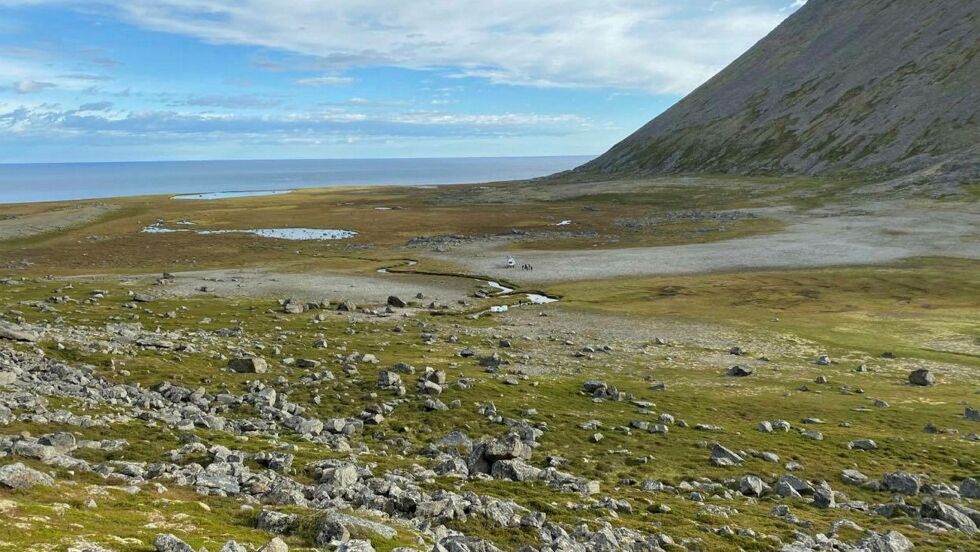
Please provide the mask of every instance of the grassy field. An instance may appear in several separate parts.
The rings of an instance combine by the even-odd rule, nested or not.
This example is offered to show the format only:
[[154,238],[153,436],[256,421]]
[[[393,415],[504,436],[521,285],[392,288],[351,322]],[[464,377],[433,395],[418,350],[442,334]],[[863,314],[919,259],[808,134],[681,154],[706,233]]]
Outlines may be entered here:
[[[284,195],[204,201],[174,200],[162,195],[82,202],[61,202],[21,205],[0,205],[0,217],[17,217],[26,224],[43,213],[66,212],[84,205],[108,205],[112,211],[74,228],[0,241],[0,257],[8,268],[19,268],[35,274],[194,269],[290,262],[299,257],[394,257],[408,241],[419,236],[462,235],[476,237],[512,235],[515,230],[527,235],[511,246],[518,249],[610,248],[709,242],[774,232],[783,227],[779,221],[766,216],[730,221],[670,219],[654,224],[631,224],[670,215],[787,205],[810,208],[835,199],[839,190],[847,184],[836,180],[683,178],[628,181],[600,184],[545,182],[512,183],[483,186],[447,186],[430,189],[396,187],[303,189]],[[354,239],[322,242],[294,242],[265,239],[245,234],[199,236],[191,232],[146,235],[141,229],[162,220],[166,228],[212,230],[301,227],[348,229],[359,233]],[[193,221],[194,226],[177,226],[178,221]],[[573,221],[570,226],[555,226],[564,219]]]
[[[838,482],[841,468],[854,467],[873,477],[898,469],[928,473],[935,482],[980,475],[975,444],[962,438],[976,423],[961,420],[962,405],[974,399],[978,299],[975,264],[946,259],[925,259],[892,267],[704,276],[558,285],[564,302],[549,307],[552,317],[587,316],[594,310],[636,317],[638,324],[660,325],[676,318],[724,325],[757,344],[760,334],[774,343],[773,350],[749,350],[749,355],[768,354],[771,361],[752,379],[733,381],[716,360],[728,351],[681,340],[659,348],[627,339],[613,344],[614,352],[594,359],[574,359],[571,352],[594,337],[584,323],[572,347],[544,338],[556,331],[543,324],[529,334],[488,319],[423,317],[400,333],[391,333],[398,321],[351,320],[338,314],[313,325],[308,315],[288,316],[274,312],[272,299],[227,300],[208,298],[157,301],[136,312],[120,309],[126,290],[108,282],[75,283],[70,290],[57,280],[0,287],[0,304],[35,323],[58,318],[61,326],[96,328],[116,319],[138,320],[162,330],[211,330],[241,324],[251,336],[276,342],[289,356],[329,360],[334,352],[374,351],[383,362],[321,389],[294,389],[290,396],[323,417],[354,415],[373,401],[377,371],[398,361],[444,369],[452,377],[474,380],[471,389],[450,389],[442,400],[460,399],[462,406],[445,412],[424,412],[414,400],[362,439],[372,452],[357,457],[376,471],[408,469],[423,460],[411,453],[456,429],[476,438],[498,434],[501,429],[476,412],[476,405],[492,400],[502,414],[519,417],[529,407],[541,413],[534,420],[548,427],[534,462],[554,454],[568,459],[567,471],[602,482],[602,495],[629,500],[634,510],[617,514],[617,524],[644,530],[659,526],[675,538],[700,538],[705,549],[769,549],[765,540],[708,534],[702,527],[732,522],[699,516],[701,505],[678,495],[645,493],[624,480],[656,479],[673,484],[704,477],[720,480],[747,472],[769,477],[781,472],[780,465],[753,458],[739,469],[712,467],[704,443],[715,441],[741,449],[766,450],[803,465],[802,478],[827,481],[853,499],[879,501],[888,497]],[[254,513],[240,511],[233,500],[201,497],[180,489],[131,495],[89,475],[60,473],[56,490],[0,491],[0,498],[18,504],[2,514],[17,531],[0,531],[0,542],[60,546],[81,536],[123,550],[145,550],[153,535],[167,529],[197,545],[214,546],[227,537],[258,544],[264,539],[253,527]],[[43,343],[48,356],[93,365],[104,378],[149,386],[165,381],[240,392],[244,376],[223,371],[210,355],[145,350],[130,358],[108,355],[81,342]],[[140,423],[86,429],[20,421],[3,429],[6,434],[42,434],[66,429],[85,439],[126,438],[130,445],[119,452],[86,456],[87,461],[149,461],[187,441],[185,433],[161,426],[148,430]],[[462,488],[517,501],[563,523],[599,523],[609,512],[571,508],[570,497],[539,484],[475,480]],[[692,425],[711,422],[724,428],[716,433],[673,427],[666,437],[622,430],[633,420],[652,418],[626,402],[596,402],[579,392],[583,380],[597,377]],[[491,335],[513,338],[516,348],[504,352],[520,375],[519,354],[530,354],[539,370],[515,387],[455,354],[464,347],[496,351]],[[194,430],[198,439],[255,452],[288,443],[296,448],[297,465],[338,454],[287,435],[275,442],[256,437],[243,442],[217,432]],[[851,512],[846,516],[865,528],[898,528],[926,551],[970,546],[968,537],[955,533],[932,537],[910,528],[907,519],[888,519]],[[795,527],[768,515],[772,501],[739,501],[737,524],[790,540]],[[759,420],[788,419],[796,426],[808,415],[823,418],[824,441],[812,441],[795,434],[762,434],[754,429]],[[477,517],[455,525],[513,550],[537,537],[529,533],[505,531]],[[109,299],[96,304],[58,306],[55,316],[20,306],[61,292],[80,298],[97,288],[109,288]],[[903,378],[921,360],[939,372],[940,386],[912,389]],[[818,528],[827,527],[842,514],[799,504],[792,511]],[[304,371],[279,367],[254,379],[295,381]],[[595,444],[578,425],[589,419],[600,419],[605,440]],[[847,449],[848,440],[872,437],[881,447],[872,453]],[[456,343],[419,344],[420,331],[458,336]],[[810,350],[831,354],[836,364],[826,367],[813,365]],[[924,433],[926,422],[958,431],[958,435]],[[438,479],[429,488],[459,488],[456,479]],[[960,352],[941,351],[932,342],[967,346]],[[318,335],[332,344],[326,353],[311,346]],[[370,534],[380,551],[399,544]],[[650,390],[650,379],[668,383],[667,391]],[[81,504],[94,495],[100,507],[91,511]],[[297,548],[309,545],[301,534],[289,540]],[[890,409],[870,407],[873,398],[889,402]],[[667,504],[670,513],[655,513],[648,505]],[[331,396],[314,407],[312,392]],[[830,385],[813,385],[816,375],[828,376]],[[867,374],[853,372],[859,362],[871,367]],[[881,359],[887,349],[898,358]],[[398,543],[412,543],[407,533]]]
[[[749,473],[771,482],[796,461],[801,479],[826,482],[852,500],[888,503],[890,494],[843,484],[841,469],[858,469],[872,478],[903,469],[951,485],[980,474],[976,422],[963,419],[964,405],[977,406],[980,343],[980,262],[953,258],[917,258],[886,265],[541,283],[544,291],[562,298],[557,304],[516,307],[500,316],[471,316],[493,304],[514,304],[523,296],[471,297],[447,310],[409,309],[389,317],[321,311],[287,316],[273,297],[261,295],[172,297],[119,276],[208,268],[263,267],[290,274],[373,275],[378,268],[480,279],[448,260],[434,260],[405,244],[417,236],[508,236],[487,247],[562,250],[699,243],[778,232],[785,224],[765,209],[807,209],[838,201],[852,183],[831,180],[678,178],[607,183],[533,182],[483,186],[302,190],[281,196],[200,202],[148,197],[103,200],[112,210],[75,228],[0,242],[0,317],[50,331],[36,347],[50,358],[91,367],[110,382],[150,387],[165,381],[210,392],[245,393],[250,379],[273,386],[318,418],[351,417],[384,400],[399,405],[385,421],[354,437],[357,450],[340,452],[287,432],[244,437],[199,428],[185,431],[136,419],[90,427],[66,426],[28,414],[0,429],[0,435],[20,436],[69,431],[79,439],[127,439],[128,445],[116,451],[79,450],[75,456],[91,462],[153,462],[194,439],[249,452],[288,448],[296,457],[294,478],[311,484],[301,466],[325,458],[349,459],[379,475],[411,473],[435,463],[421,451],[454,430],[477,440],[501,435],[506,429],[477,410],[491,401],[502,416],[527,420],[545,431],[530,463],[540,467],[550,455],[567,459],[563,471],[600,482],[601,492],[593,498],[563,493],[539,483],[436,477],[421,482],[426,490],[470,491],[514,501],[570,528],[583,523],[596,530],[603,522],[685,540],[692,550],[772,550],[801,528],[769,514],[778,499],[718,498],[643,491],[637,483],[655,479],[675,486],[708,479],[724,486]],[[195,546],[217,549],[228,538],[259,546],[271,537],[254,526],[259,506],[172,486],[159,493],[150,484],[134,495],[118,482],[7,455],[0,464],[21,461],[58,477],[56,487],[0,492],[0,550],[56,551],[89,540],[122,552],[150,551],[154,535],[171,531]],[[976,542],[962,532],[927,534],[907,515],[894,518],[791,501],[792,512],[820,532],[844,516],[866,529],[900,531],[926,551],[969,550]],[[409,375],[403,401],[377,386],[378,372],[399,362],[445,370],[449,381],[440,400],[459,404],[445,411],[426,411]],[[204,229],[307,227],[357,230],[356,239],[325,242],[289,242],[239,234],[141,233],[160,219],[166,227]],[[112,352],[106,324],[138,321],[146,331],[176,332],[180,339],[207,343],[187,350],[135,347]],[[532,529],[505,529],[478,515],[449,525],[509,550],[541,543]],[[405,545],[431,549],[431,538],[396,523],[397,538],[357,532],[382,551]],[[585,380],[600,379],[651,404],[648,413],[629,401],[595,401],[581,389]],[[237,374],[224,369],[226,358],[244,347],[269,358],[268,374]],[[91,414],[126,414],[124,407],[50,397],[46,408]],[[712,442],[753,453],[739,468],[716,467],[708,461]],[[337,378],[312,385],[300,381],[310,372],[286,363],[288,357],[320,360]],[[0,215],[25,219],[72,204],[0,206]],[[663,436],[629,428],[632,422],[658,423],[660,413],[684,420]],[[304,528],[286,538],[293,549],[311,549],[311,512],[279,507],[305,515]],[[459,353],[464,347],[505,360],[496,374]],[[375,353],[381,361],[344,374],[345,358],[355,351]],[[907,385],[909,371],[930,368],[940,383],[929,388]],[[788,419],[793,431],[768,434],[755,430],[761,420]],[[738,362],[757,368],[750,378],[727,378],[725,370]],[[627,500],[631,509],[614,512],[597,504],[604,497]],[[738,508],[728,519],[704,513],[704,504]],[[157,299],[127,306],[130,291],[149,291]],[[854,439],[874,439],[877,451],[847,448]],[[241,326],[246,338],[217,337],[217,330]],[[824,440],[804,439],[801,427],[819,429]],[[837,536],[854,542],[864,533],[847,529]],[[768,535],[717,533],[724,526]],[[244,407],[227,415],[248,418],[257,413]],[[36,346],[3,342],[3,346],[29,352]],[[101,301],[85,301],[97,289],[109,292]],[[828,367],[813,363],[823,353],[834,359]],[[580,427],[592,419],[602,422],[598,431]],[[776,463],[754,454],[764,451],[779,455]],[[744,357],[729,355],[732,346],[745,348]],[[208,464],[206,456],[184,461]],[[824,423],[803,425],[812,416]]]

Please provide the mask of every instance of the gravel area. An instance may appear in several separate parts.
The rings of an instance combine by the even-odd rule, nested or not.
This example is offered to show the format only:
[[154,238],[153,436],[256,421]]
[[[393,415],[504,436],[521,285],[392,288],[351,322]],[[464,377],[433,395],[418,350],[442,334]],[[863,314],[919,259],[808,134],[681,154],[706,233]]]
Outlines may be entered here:
[[770,214],[786,221],[788,225],[785,231],[767,235],[702,244],[638,248],[564,251],[524,251],[514,255],[518,265],[530,262],[534,271],[504,268],[506,253],[473,247],[456,249],[450,254],[434,254],[438,258],[455,263],[474,273],[499,275],[513,281],[525,283],[597,279],[620,276],[683,274],[758,269],[777,269],[888,263],[916,256],[946,256],[980,259],[980,204],[931,204],[926,205],[895,202],[883,202],[839,209],[824,209],[800,213],[773,210]]

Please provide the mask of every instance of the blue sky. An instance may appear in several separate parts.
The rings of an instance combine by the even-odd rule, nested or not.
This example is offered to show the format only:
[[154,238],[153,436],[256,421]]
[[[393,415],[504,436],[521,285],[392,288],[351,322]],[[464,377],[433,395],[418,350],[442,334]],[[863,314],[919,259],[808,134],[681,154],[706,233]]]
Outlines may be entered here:
[[801,0],[474,0],[407,2],[403,0],[315,1],[305,0],[0,0],[0,162],[59,162],[133,160],[409,157],[598,154],[646,122],[741,54],[802,4]]

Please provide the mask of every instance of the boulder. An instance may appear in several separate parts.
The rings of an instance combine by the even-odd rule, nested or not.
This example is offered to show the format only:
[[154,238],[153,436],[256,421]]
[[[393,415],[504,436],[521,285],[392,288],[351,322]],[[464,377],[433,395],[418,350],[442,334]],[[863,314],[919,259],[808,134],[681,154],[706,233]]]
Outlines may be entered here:
[[935,376],[927,369],[918,369],[911,372],[908,377],[908,380],[910,384],[918,386],[931,386],[935,384]]
[[267,372],[268,367],[267,362],[261,357],[248,356],[231,359],[228,364],[228,368],[237,373],[255,373],[259,374]]
[[505,436],[475,445],[468,459],[467,464],[470,474],[482,473],[489,474],[495,462],[514,459],[529,460],[533,449],[521,440],[520,436],[514,433],[510,433]]
[[316,523],[313,533],[313,544],[323,547],[336,546],[349,540],[350,534],[347,528],[339,521],[329,516],[322,516]]
[[36,342],[40,339],[37,333],[27,329],[6,322],[0,321],[0,338],[16,341],[27,342]]
[[50,486],[54,484],[54,480],[49,476],[43,473],[28,467],[21,463],[15,463],[0,466],[0,487],[4,487],[17,490],[29,488],[38,485]]
[[404,308],[408,306],[408,304],[397,296],[392,295],[387,298],[387,305],[398,308]]
[[888,531],[884,533],[871,532],[868,537],[858,543],[859,550],[870,552],[908,552],[914,549],[914,545],[907,537],[896,531]]
[[369,540],[351,539],[339,546],[336,550],[336,552],[376,552]]
[[758,497],[762,495],[765,489],[765,483],[758,476],[752,475],[747,475],[739,478],[739,489],[742,494],[748,496],[754,496]]
[[820,508],[835,508],[835,497],[833,492],[829,487],[821,486],[814,487],[813,500],[813,506]]
[[718,443],[714,443],[712,446],[711,455],[711,462],[718,466],[731,466],[739,464],[745,461],[740,455]]
[[920,510],[920,515],[925,518],[940,520],[965,533],[972,534],[977,532],[978,528],[974,521],[969,517],[955,508],[947,504],[931,498],[923,500]]
[[263,546],[259,548],[257,552],[288,552],[288,547],[284,541],[278,537],[274,537],[270,542]]
[[733,377],[744,377],[752,375],[754,372],[754,368],[748,366],[742,365],[734,365],[727,370],[727,375]]
[[182,540],[171,534],[162,534],[155,537],[154,544],[156,552],[196,552],[193,548]]
[[917,495],[921,487],[921,483],[918,478],[910,473],[902,471],[885,474],[882,478],[881,484],[885,490],[906,495]]
[[959,493],[963,498],[980,499],[980,481],[973,478],[964,478],[959,485]]
[[868,439],[859,439],[848,442],[848,448],[854,450],[863,450],[865,451],[876,450],[878,447],[874,440]]

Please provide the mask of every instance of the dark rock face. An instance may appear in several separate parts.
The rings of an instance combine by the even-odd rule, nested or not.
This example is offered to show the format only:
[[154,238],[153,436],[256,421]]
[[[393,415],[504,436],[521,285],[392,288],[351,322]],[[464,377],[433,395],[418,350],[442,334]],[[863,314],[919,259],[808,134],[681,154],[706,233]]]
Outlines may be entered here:
[[915,0],[811,0],[755,46],[685,98],[595,160],[575,170],[580,173],[607,174],[668,174],[697,173],[821,175],[846,172],[897,179],[895,185],[925,182],[950,187],[980,177],[980,131],[975,122],[980,104],[975,99],[976,75],[980,74],[976,27],[980,6],[974,1],[922,2]]

